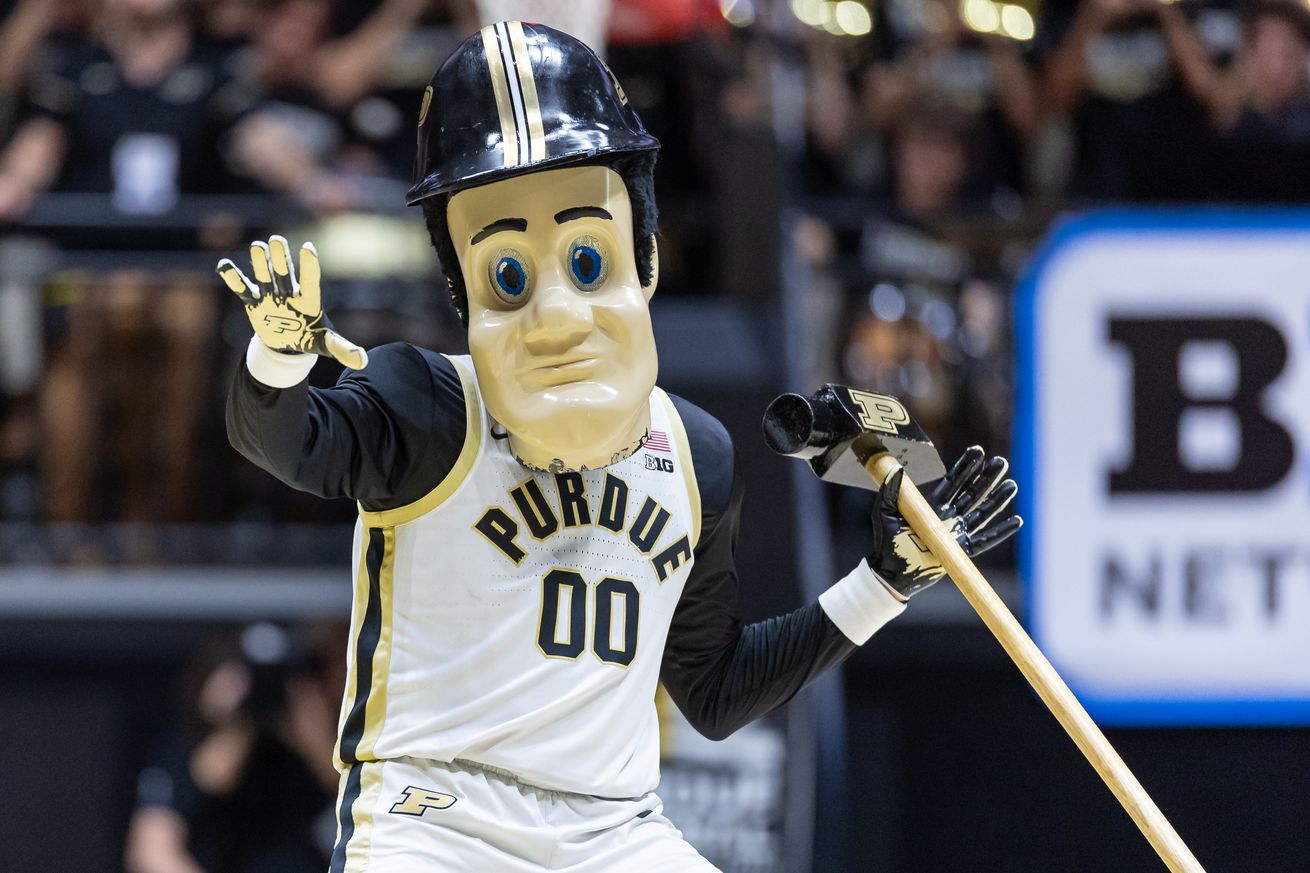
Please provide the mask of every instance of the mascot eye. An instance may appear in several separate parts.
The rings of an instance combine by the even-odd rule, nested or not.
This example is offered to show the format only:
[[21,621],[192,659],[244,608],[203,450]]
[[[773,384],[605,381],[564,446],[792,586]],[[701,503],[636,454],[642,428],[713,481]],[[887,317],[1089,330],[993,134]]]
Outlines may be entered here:
[[583,236],[572,242],[569,252],[569,270],[572,281],[582,291],[593,291],[599,289],[605,282],[608,272],[608,261],[603,244],[597,238],[590,236]]
[[525,300],[530,288],[530,276],[525,266],[526,258],[517,251],[510,249],[503,249],[496,253],[489,262],[489,277],[492,288],[500,299],[512,305],[519,305]]

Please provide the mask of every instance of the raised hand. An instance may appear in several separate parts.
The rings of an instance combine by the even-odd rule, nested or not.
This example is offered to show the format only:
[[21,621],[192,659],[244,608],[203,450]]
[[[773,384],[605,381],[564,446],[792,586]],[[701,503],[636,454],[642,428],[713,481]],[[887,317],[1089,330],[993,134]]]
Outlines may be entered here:
[[365,350],[337,334],[322,310],[319,260],[313,244],[308,242],[301,247],[299,277],[292,263],[287,240],[275,234],[267,243],[256,241],[250,247],[253,282],[229,259],[222,259],[215,268],[226,286],[240,298],[257,336],[270,349],[281,352],[310,353],[332,357],[348,368],[363,369],[369,361]]
[[[1000,456],[989,459],[980,447],[973,446],[963,454],[934,488],[929,501],[970,558],[981,554],[1012,536],[1022,526],[1022,520],[1010,507],[1018,486],[1006,477],[1008,462]],[[931,585],[945,575],[945,570],[908,526],[898,509],[899,493],[904,470],[897,470],[885,482],[879,493],[873,516],[873,548],[868,558],[871,569],[903,597],[907,598]]]

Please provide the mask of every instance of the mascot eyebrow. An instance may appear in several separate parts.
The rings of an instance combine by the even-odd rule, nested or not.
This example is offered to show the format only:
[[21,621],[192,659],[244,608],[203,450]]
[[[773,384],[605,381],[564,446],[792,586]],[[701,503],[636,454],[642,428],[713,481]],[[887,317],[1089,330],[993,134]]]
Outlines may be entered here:
[[594,217],[613,221],[613,215],[606,209],[595,206],[579,206],[562,210],[554,215],[554,219],[557,224],[586,217]]
[[471,238],[470,245],[475,245],[493,234],[504,231],[510,231],[525,232],[528,224],[526,219],[520,218],[504,218],[493,222],[479,231]]
[[[471,239],[470,244],[475,245],[493,234],[504,231],[526,232],[528,224],[527,219],[517,218],[504,218],[493,222],[476,233]],[[579,206],[566,209],[554,214],[554,219],[557,224],[586,217],[593,217],[608,220],[613,220],[612,214],[604,208],[595,206]]]

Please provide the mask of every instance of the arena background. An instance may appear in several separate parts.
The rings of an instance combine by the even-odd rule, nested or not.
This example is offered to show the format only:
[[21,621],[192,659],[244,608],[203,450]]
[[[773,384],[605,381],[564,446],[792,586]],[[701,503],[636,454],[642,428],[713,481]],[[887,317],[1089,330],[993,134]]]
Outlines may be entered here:
[[[864,554],[870,495],[823,487],[802,465],[769,454],[758,434],[762,410],[775,393],[838,381],[902,396],[947,457],[973,442],[1014,457],[1028,524],[1017,547],[986,556],[984,570],[1103,723],[1112,741],[1209,871],[1305,871],[1310,794],[1310,516],[1304,456],[1310,339],[1310,17],[1301,0],[942,0],[504,0],[5,0],[0,3],[0,790],[0,871],[321,871],[331,836],[331,735],[343,665],[352,505],[296,495],[236,456],[223,435],[222,396],[250,332],[239,306],[212,276],[213,264],[272,232],[317,243],[336,326],[364,346],[400,339],[455,353],[463,341],[418,217],[404,208],[419,95],[436,63],[490,14],[546,21],[606,43],[607,60],[663,148],[658,174],[662,275],[653,306],[663,385],[718,415],[736,440],[749,486],[739,553],[744,617],[762,619],[812,598]],[[944,582],[785,711],[719,745],[698,739],[667,706],[664,794],[671,816],[724,871],[1146,871],[1164,868],[956,591]],[[337,371],[322,360],[311,379],[330,385]]]

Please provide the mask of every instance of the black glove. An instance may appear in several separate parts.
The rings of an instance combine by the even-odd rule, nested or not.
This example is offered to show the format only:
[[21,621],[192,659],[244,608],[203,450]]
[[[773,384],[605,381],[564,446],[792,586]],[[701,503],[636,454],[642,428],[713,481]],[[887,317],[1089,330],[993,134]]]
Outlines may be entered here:
[[[967,450],[936,485],[928,499],[968,555],[973,558],[1011,537],[1022,526],[1022,519],[1014,514],[1010,505],[1018,489],[1014,481],[1006,477],[1008,462],[1000,456],[988,460],[982,448],[975,446]],[[868,558],[869,567],[902,597],[906,599],[945,576],[945,570],[908,526],[898,509],[899,492],[904,470],[899,468],[886,481],[880,491],[873,514],[873,546]]]

